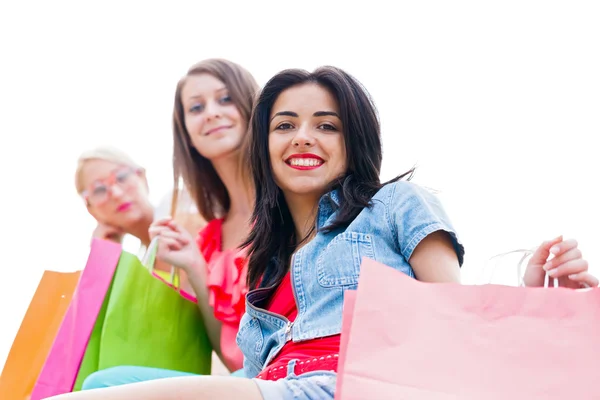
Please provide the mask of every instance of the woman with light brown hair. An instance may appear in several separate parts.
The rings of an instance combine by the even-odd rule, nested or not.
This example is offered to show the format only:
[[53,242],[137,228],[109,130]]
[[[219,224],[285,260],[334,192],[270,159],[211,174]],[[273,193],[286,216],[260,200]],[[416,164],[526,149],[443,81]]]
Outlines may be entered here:
[[[230,372],[242,369],[243,356],[236,343],[236,337],[241,317],[245,311],[246,277],[247,263],[245,251],[239,247],[250,232],[249,223],[253,208],[253,187],[251,178],[243,167],[243,145],[246,138],[254,98],[259,88],[251,74],[238,64],[224,59],[207,59],[192,66],[176,86],[173,116],[174,153],[173,160],[174,181],[176,185],[182,179],[200,213],[208,222],[195,239],[177,222],[167,217],[152,224],[149,233],[158,240],[157,259],[185,271],[196,295],[213,348]],[[187,374],[182,372],[132,366],[121,366],[95,373],[85,381],[84,390]]]

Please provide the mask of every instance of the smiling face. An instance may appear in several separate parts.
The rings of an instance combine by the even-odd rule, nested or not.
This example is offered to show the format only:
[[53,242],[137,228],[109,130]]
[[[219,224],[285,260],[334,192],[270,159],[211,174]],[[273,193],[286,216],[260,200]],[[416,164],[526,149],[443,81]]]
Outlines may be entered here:
[[229,155],[240,147],[243,137],[247,130],[246,124],[229,94],[226,85],[214,76],[206,73],[187,76],[181,91],[181,100],[184,110],[185,126],[193,145],[202,156],[210,160]]
[[346,153],[342,123],[337,101],[327,89],[315,83],[305,83],[285,89],[277,98],[271,110],[269,128],[269,152],[272,169],[275,181],[286,197],[311,195],[318,198],[324,194],[330,184],[337,178],[345,174],[347,167]]

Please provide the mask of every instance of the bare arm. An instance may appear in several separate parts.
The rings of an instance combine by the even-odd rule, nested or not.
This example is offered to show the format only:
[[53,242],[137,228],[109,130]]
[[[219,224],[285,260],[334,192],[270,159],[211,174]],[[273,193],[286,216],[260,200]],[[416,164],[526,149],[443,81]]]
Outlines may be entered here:
[[197,299],[197,303],[203,316],[208,335],[212,345],[213,349],[222,360],[220,345],[221,329],[222,323],[215,318],[213,308],[209,305],[208,288],[206,282],[206,263],[203,257],[201,255],[191,268],[187,272],[188,280],[192,287]]
[[191,376],[161,379],[124,385],[64,394],[49,398],[47,400],[127,400],[131,399],[150,400],[191,400],[226,399],[259,400],[263,399],[260,390],[254,381],[244,378],[217,376]]
[[436,231],[424,238],[417,246],[410,257],[409,262],[413,269],[418,280],[426,282],[453,282],[460,283],[460,271],[459,262],[449,234],[444,231]]

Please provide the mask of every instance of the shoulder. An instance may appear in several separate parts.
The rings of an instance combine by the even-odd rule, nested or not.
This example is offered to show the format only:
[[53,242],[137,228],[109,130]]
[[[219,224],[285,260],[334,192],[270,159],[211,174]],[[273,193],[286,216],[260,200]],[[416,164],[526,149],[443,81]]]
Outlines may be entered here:
[[383,186],[382,198],[386,203],[386,215],[389,226],[399,244],[403,255],[408,260],[419,242],[433,232],[441,230],[449,233],[461,265],[463,260],[464,248],[458,237],[451,221],[437,195],[432,190],[407,181],[399,181]]
[[437,197],[431,189],[428,189],[412,182],[400,180],[395,182],[389,183],[385,185],[373,196],[373,200],[383,201],[386,205],[395,204],[402,201],[410,201],[411,199],[416,201],[427,202],[429,201],[438,202]]
[[433,218],[447,219],[443,205],[433,190],[408,181],[397,181],[384,186],[376,195],[384,202],[387,212],[391,214],[404,215],[418,215],[422,217]]

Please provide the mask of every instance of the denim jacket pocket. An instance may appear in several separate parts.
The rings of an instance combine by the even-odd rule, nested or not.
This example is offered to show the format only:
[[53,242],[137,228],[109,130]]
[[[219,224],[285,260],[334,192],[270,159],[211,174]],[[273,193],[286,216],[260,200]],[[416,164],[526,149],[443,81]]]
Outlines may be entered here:
[[250,356],[252,363],[256,364],[260,357],[263,345],[263,335],[260,324],[258,319],[247,314],[244,314],[241,320],[236,340],[238,346],[246,357]]
[[358,232],[345,232],[336,236],[327,246],[318,257],[317,262],[317,275],[319,284],[324,287],[356,286],[358,282],[362,257],[374,258],[374,254],[372,240],[372,235]]

